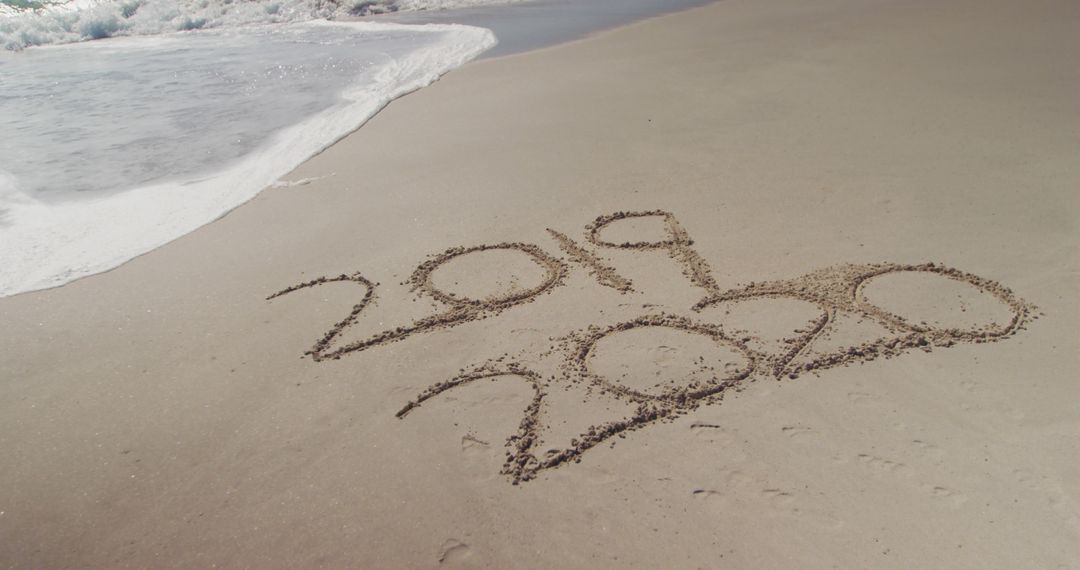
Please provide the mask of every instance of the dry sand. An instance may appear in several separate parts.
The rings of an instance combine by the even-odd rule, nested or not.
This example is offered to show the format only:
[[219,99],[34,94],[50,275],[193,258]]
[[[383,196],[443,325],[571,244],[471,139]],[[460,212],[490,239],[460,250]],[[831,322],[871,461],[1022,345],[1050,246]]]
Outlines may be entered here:
[[1080,334],[1080,105],[1080,6],[1073,1],[726,1],[547,50],[471,64],[382,111],[368,125],[289,175],[308,184],[274,188],[213,224],[110,272],[54,289],[0,300],[0,565],[7,567],[362,567],[1080,568]]

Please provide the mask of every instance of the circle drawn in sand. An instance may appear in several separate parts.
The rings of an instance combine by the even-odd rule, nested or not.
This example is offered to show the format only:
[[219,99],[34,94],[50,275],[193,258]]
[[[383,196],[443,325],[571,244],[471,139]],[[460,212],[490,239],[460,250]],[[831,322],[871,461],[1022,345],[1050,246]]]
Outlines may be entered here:
[[[503,243],[494,245],[484,245],[469,247],[451,248],[421,264],[413,273],[409,281],[418,289],[446,304],[460,308],[473,307],[490,310],[508,307],[530,299],[558,285],[566,271],[565,263],[549,255],[535,245],[518,243]],[[441,289],[433,281],[433,273],[441,267],[468,254],[492,251],[518,251],[530,257],[534,263],[545,271],[545,276],[539,284],[531,288],[520,290],[513,290],[500,296],[495,296],[483,299],[475,299],[459,296]]]
[[639,402],[654,399],[673,401],[699,398],[710,394],[725,383],[744,376],[752,366],[753,360],[745,349],[724,336],[719,330],[680,321],[655,324],[644,321],[617,325],[589,339],[584,349],[584,372],[597,383],[607,389],[624,394]]
[[1004,326],[1011,318],[1009,305],[991,291],[983,289],[964,279],[954,278],[938,272],[913,270],[907,269],[886,272],[862,281],[857,292],[858,302],[882,311],[893,317],[895,321],[909,324],[912,329],[923,332],[934,330],[1001,333]]
[[431,271],[428,277],[433,295],[445,302],[453,300],[451,304],[464,303],[476,305],[486,302],[498,303],[507,299],[538,294],[545,286],[550,286],[558,277],[558,269],[549,266],[550,260],[539,258],[534,254],[515,248],[501,247],[463,253],[446,260]]

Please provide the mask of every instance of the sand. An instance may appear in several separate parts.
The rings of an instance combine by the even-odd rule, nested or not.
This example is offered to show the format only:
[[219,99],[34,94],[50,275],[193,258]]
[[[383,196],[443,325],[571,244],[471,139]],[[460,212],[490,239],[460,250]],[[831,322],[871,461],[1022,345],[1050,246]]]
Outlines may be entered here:
[[52,290],[0,299],[0,565],[7,567],[365,567],[1080,568],[1080,412],[1075,370],[1080,363],[1080,195],[1080,129],[1079,6],[1068,2],[776,2],[728,1],[654,19],[554,48],[470,64],[386,108],[369,123],[226,217],[114,270]]

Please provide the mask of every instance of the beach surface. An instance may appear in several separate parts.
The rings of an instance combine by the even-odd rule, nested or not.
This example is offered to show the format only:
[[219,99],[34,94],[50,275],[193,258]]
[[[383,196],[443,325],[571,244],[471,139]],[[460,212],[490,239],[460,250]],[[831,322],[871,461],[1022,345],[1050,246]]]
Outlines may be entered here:
[[545,50],[474,62],[393,103],[362,127],[226,217],[112,270],[53,289],[0,298],[0,566],[14,568],[237,567],[264,568],[584,567],[789,568],[1080,568],[1080,415],[1077,374],[1080,357],[1080,137],[1080,4],[1064,1],[731,1],[653,19]]

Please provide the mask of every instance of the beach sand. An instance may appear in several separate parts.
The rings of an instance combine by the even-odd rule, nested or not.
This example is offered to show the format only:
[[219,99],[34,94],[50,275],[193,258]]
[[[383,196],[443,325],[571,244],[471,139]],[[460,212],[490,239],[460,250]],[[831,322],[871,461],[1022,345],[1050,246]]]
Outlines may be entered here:
[[0,299],[0,566],[16,568],[339,567],[1080,568],[1080,409],[1078,405],[1080,250],[1080,72],[1080,4],[1064,1],[731,1],[650,20],[554,48],[470,64],[393,103],[361,129],[295,170],[287,180],[214,223],[111,271],[55,289]]

